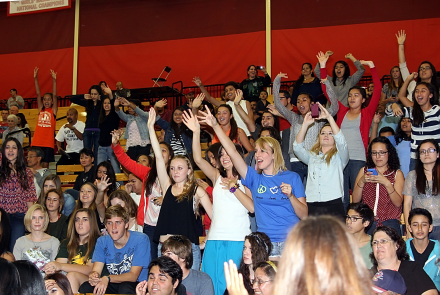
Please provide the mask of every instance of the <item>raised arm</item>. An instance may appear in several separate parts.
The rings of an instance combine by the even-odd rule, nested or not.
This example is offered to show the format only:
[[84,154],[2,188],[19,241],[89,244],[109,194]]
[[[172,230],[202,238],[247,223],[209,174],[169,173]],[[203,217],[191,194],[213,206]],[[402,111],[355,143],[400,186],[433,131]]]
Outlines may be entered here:
[[111,180],[106,176],[108,175],[103,175],[100,181],[96,180],[95,183],[96,187],[98,188],[98,192],[95,201],[98,213],[100,218],[103,220],[105,219],[105,213],[106,207],[104,203],[106,191],[106,189],[112,184],[108,182]]
[[106,94],[107,94],[111,101],[113,98],[113,94],[111,89],[107,86],[103,86],[105,85],[101,86],[102,91]]
[[223,103],[212,97],[206,89],[203,84],[200,78],[201,77],[194,77],[193,80],[194,83],[199,87],[201,91],[205,96],[208,102],[209,102],[215,106],[218,107]]
[[[322,80],[321,80],[323,91],[325,95],[330,102],[330,106],[327,105],[327,109],[330,114],[330,115],[334,116],[338,113],[339,109],[339,105],[335,92],[328,79]],[[325,92],[324,90],[325,87]]]
[[366,109],[369,115],[371,115],[372,116],[368,118],[371,118],[373,117],[380,99],[381,95],[381,84],[379,76],[374,64],[372,61],[368,61],[362,60],[359,62],[364,65],[368,65],[370,68],[372,75],[373,79],[374,89],[372,97],[369,104],[365,109]]
[[35,67],[34,72],[34,79],[36,92],[37,98],[37,102],[38,110],[41,111],[41,110],[43,107],[43,106],[40,89],[38,79],[38,72],[39,68],[37,67]]
[[374,117],[373,118],[372,127],[369,139],[369,143],[370,143],[377,137],[378,133],[378,127],[380,122],[383,117],[378,113],[375,113]]
[[194,161],[197,165],[212,182],[214,185],[217,179],[220,175],[218,169],[215,168],[209,163],[204,159],[202,157],[200,141],[200,125],[196,116],[191,112],[183,112],[183,122],[193,133],[193,157]]
[[285,119],[289,121],[289,123],[293,126],[298,121],[299,117],[299,115],[289,110],[282,104],[279,96],[280,88],[280,84],[281,78],[288,78],[287,74],[286,73],[282,73],[280,72],[274,80],[273,83],[273,92],[274,104],[276,108]]
[[154,128],[156,113],[154,108],[150,108],[149,115],[148,123],[147,123],[150,134],[150,141],[155,155],[157,172],[160,184],[163,192],[166,192],[171,184],[170,178],[167,172],[165,161],[162,155],[161,149],[158,140],[156,135],[155,137],[155,132]]
[[[240,116],[248,128],[250,132],[254,132],[256,128],[256,127],[252,112],[246,113],[241,106],[240,103],[243,98],[243,93],[241,89],[237,89],[239,90],[236,90],[236,94],[234,102],[235,107]],[[249,107],[248,110],[249,112]]]
[[398,98],[402,104],[406,107],[413,107],[414,103],[414,102],[409,100],[407,97],[407,91],[409,84],[417,78],[418,74],[417,72],[414,72],[408,76],[405,80],[402,86],[399,91]]
[[357,70],[352,76],[352,86],[356,85],[362,77],[365,71],[365,67],[361,64],[363,63],[359,61],[350,53],[349,53],[344,57],[351,60],[354,64],[356,66]]
[[309,112],[305,115],[304,120],[299,132],[298,133],[296,138],[296,142],[299,144],[301,144],[304,140],[308,129],[311,124],[314,123],[314,119],[312,117],[310,112]]
[[200,122],[204,122],[208,125],[212,127],[220,141],[222,145],[225,149],[232,161],[234,166],[243,179],[247,178],[246,177],[248,167],[244,160],[241,156],[237,151],[234,144],[225,133],[220,126],[217,121],[215,117],[210,112],[209,108],[206,108],[206,113],[200,111]]
[[53,87],[53,103],[52,110],[54,115],[56,116],[58,108],[57,99],[57,86],[56,81],[57,73],[52,70],[50,70],[50,73],[52,77]]
[[405,30],[402,30],[397,32],[396,36],[398,44],[398,53],[399,63],[406,63],[405,52],[404,48],[404,44],[406,39],[406,35]]

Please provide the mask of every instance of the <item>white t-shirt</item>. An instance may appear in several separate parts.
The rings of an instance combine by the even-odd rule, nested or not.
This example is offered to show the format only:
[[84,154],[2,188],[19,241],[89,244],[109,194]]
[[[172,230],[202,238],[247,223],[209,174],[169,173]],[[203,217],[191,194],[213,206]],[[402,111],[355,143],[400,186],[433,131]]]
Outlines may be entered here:
[[[245,132],[246,136],[250,136],[251,135],[249,131],[247,126],[237,111],[233,101],[228,101],[227,104],[228,105],[231,107],[233,112],[233,116],[236,122],[238,127],[242,129]],[[245,100],[241,100],[240,105],[247,114],[248,112],[246,105],[246,101]]]
[[[80,140],[76,135],[73,130],[64,127],[61,127],[55,138],[57,141],[62,142],[66,141],[67,144],[65,149],[66,153],[79,153],[81,149],[83,149],[84,145],[83,144],[83,140]],[[81,121],[77,121],[77,122],[74,126],[80,133],[84,133],[85,125],[85,123]]]

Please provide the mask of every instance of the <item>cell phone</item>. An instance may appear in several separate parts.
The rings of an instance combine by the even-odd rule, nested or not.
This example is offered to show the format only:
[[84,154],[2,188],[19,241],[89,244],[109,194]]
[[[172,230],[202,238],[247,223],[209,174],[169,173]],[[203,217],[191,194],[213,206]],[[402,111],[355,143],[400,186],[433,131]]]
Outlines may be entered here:
[[371,172],[373,176],[374,175],[378,175],[378,174],[375,168],[370,168],[366,170],[368,171],[366,172]]
[[258,71],[259,70],[261,70],[265,67],[263,66],[257,66]]
[[312,104],[311,107],[311,114],[312,118],[319,118],[319,105],[317,104]]

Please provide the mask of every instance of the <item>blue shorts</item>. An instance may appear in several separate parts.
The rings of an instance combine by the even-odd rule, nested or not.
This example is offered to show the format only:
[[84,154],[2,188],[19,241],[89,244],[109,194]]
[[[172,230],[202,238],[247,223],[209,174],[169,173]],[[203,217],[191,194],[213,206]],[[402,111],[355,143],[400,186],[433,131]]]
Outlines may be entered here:
[[282,254],[285,244],[284,240],[283,242],[272,242],[272,250],[269,256],[272,257],[280,257]]

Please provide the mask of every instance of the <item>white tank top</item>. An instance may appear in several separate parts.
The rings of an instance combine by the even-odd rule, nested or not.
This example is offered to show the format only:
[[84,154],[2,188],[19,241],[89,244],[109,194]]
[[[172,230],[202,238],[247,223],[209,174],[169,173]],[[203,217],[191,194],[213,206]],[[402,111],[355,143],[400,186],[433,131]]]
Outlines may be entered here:
[[[219,176],[215,184],[213,190],[213,206],[212,221],[209,233],[208,240],[244,241],[245,236],[251,233],[250,228],[250,222],[248,214],[248,211],[235,196],[234,194],[222,188],[221,183],[221,176]],[[245,192],[244,188],[239,179],[236,183],[239,183],[241,191]]]
[[[231,107],[233,112],[233,116],[236,122],[238,127],[244,130],[245,134],[249,137],[251,135],[246,125],[237,111],[233,101],[228,101],[227,104]],[[240,105],[247,114],[248,114],[248,111],[246,106],[246,102],[245,100],[241,100]]]

